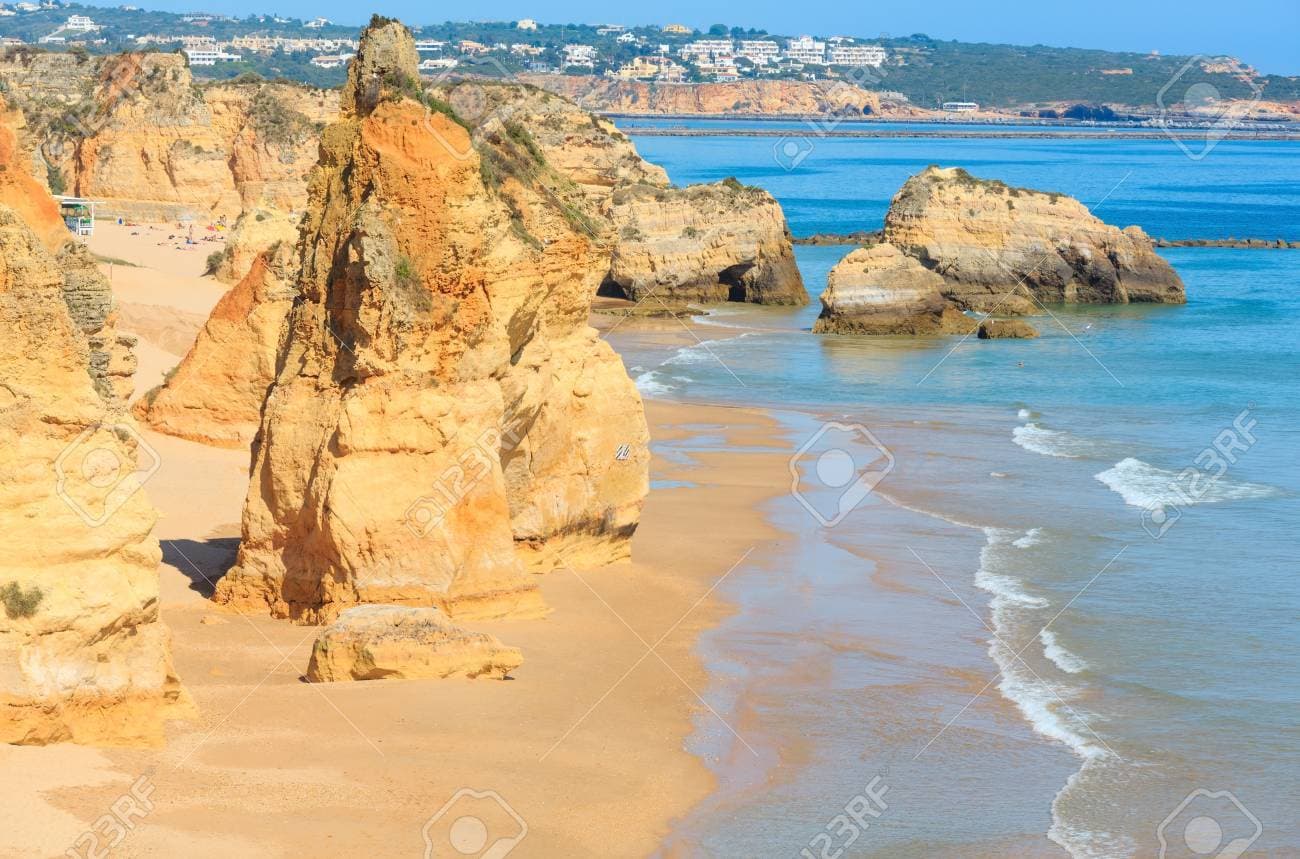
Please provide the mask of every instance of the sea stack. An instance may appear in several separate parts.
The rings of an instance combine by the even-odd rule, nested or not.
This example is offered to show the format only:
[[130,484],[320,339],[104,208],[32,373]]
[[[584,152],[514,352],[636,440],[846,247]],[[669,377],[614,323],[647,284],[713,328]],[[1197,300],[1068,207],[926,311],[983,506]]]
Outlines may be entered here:
[[453,619],[537,615],[545,608],[529,570],[560,562],[595,563],[625,557],[648,484],[647,432],[641,402],[617,355],[586,325],[592,298],[609,255],[524,173],[499,176],[490,188],[468,130],[420,89],[414,40],[399,22],[376,17],[366,29],[343,92],[340,119],[324,131],[299,238],[298,298],[289,316],[278,372],[260,416],[237,564],[217,586],[216,600],[310,623],[328,622],[349,606],[365,603],[435,606]]
[[945,279],[944,294],[963,309],[987,313],[1018,314],[1037,312],[1040,303],[1185,303],[1185,289],[1179,276],[1153,249],[1152,240],[1136,225],[1122,230],[1099,220],[1079,201],[1064,195],[1011,187],[999,181],[977,179],[961,168],[930,167],[909,179],[894,198],[885,218],[883,238]]
[[791,237],[780,205],[767,191],[731,180],[676,189],[637,183],[614,191],[611,216],[618,240],[609,274],[601,292],[637,301],[648,300],[674,304],[736,301],[777,305],[805,305],[809,299],[794,259]]
[[944,279],[889,244],[878,244],[870,247],[856,249],[834,266],[829,275],[827,289],[819,296],[824,309],[813,327],[814,333],[927,336],[970,333],[977,324],[943,296]]

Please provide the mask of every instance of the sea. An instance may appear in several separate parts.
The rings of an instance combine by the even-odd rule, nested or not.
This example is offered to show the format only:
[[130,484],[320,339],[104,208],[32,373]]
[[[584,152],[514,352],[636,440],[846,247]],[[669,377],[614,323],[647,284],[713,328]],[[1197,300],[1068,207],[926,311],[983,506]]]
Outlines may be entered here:
[[[676,825],[662,852],[673,856],[1071,856],[1075,857],[1300,855],[1300,322],[1300,250],[1181,248],[1160,251],[1186,281],[1186,306],[1053,306],[1033,319],[1038,340],[868,338],[811,334],[828,271],[849,248],[800,245],[796,259],[814,303],[797,309],[725,305],[702,319],[691,340],[625,325],[610,336],[645,397],[766,407],[780,420],[792,485],[764,511],[791,536],[740,565],[717,589],[736,610],[697,645],[711,678],[688,746],[717,776],[717,792]],[[768,190],[782,203],[794,236],[879,228],[890,199],[907,177],[932,163],[1079,198],[1105,221],[1170,238],[1300,238],[1300,142],[1038,139],[830,139],[791,121],[788,137],[637,136],[646,125],[727,127],[724,122],[624,121],[640,152],[681,184],[735,178]],[[661,456],[688,458],[717,433],[700,426],[697,439],[656,443]]]

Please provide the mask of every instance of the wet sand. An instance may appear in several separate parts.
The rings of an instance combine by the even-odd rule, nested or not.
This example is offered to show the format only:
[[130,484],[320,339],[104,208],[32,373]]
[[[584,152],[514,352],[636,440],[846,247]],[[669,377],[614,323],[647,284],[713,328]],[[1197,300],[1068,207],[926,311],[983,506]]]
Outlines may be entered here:
[[[760,514],[763,502],[786,489],[785,456],[774,453],[776,422],[761,410],[649,403],[652,438],[666,443],[708,433],[708,449],[684,461],[653,458],[651,492],[633,546],[633,562],[596,569],[558,570],[544,577],[541,590],[553,613],[541,620],[475,624],[523,650],[526,660],[510,681],[378,681],[344,684],[305,684],[301,679],[318,628],[218,611],[207,600],[212,584],[234,560],[248,464],[247,452],[222,450],[146,432],[163,465],[144,487],[160,513],[162,615],[173,633],[175,667],[198,707],[197,719],[172,723],[163,748],[0,747],[0,764],[7,774],[0,797],[13,814],[0,843],[0,857],[61,856],[143,775],[154,806],[112,853],[124,856],[423,856],[426,824],[461,790],[494,791],[508,807],[464,796],[434,822],[430,837],[436,841],[452,818],[470,812],[484,821],[491,839],[515,837],[522,819],[527,830],[519,856],[646,856],[714,785],[708,769],[682,745],[705,707],[697,696],[709,681],[694,650],[699,633],[727,615],[716,588],[747,554],[761,555],[781,535]],[[100,224],[94,243],[101,254],[148,263],[148,267],[113,266],[123,301],[150,311],[123,314],[123,328],[142,337],[140,392],[154,385],[176,359],[175,328],[216,302],[224,288],[196,274],[202,255],[157,246],[155,238]],[[132,332],[131,318],[151,320]]]

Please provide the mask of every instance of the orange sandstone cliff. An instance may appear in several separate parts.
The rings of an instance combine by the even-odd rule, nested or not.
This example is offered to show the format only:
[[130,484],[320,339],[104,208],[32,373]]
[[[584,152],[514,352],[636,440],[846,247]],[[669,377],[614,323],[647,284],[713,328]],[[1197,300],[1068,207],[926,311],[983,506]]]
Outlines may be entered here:
[[167,631],[159,618],[158,581],[159,546],[151,531],[157,515],[139,486],[160,464],[138,435],[114,391],[98,387],[93,352],[63,298],[64,278],[55,259],[11,207],[0,206],[0,323],[6,335],[0,343],[0,605],[0,742],[40,744],[68,740],[91,743],[159,742],[164,721],[184,696],[171,664]]
[[425,104],[417,83],[414,40],[400,23],[376,19],[365,33],[343,94],[341,119],[325,130],[298,244],[301,267],[278,372],[261,414],[237,564],[218,585],[218,602],[257,607],[304,622],[327,622],[351,605],[376,602],[438,607],[454,618],[539,614],[545,608],[527,568],[572,559],[587,563],[624,557],[647,487],[647,434],[639,398],[619,359],[586,323],[592,295],[608,263],[608,253],[525,172],[488,178],[465,128]]

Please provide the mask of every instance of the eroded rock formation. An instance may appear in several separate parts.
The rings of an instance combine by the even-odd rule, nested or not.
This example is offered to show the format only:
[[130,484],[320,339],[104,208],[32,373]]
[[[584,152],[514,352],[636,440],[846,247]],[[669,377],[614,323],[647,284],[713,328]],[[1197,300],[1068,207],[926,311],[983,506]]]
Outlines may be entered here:
[[0,63],[0,76],[32,125],[35,161],[69,192],[101,201],[100,213],[154,220],[225,217],[232,222],[242,211],[260,206],[284,210],[300,209],[305,201],[305,175],[315,162],[318,129],[335,114],[335,94],[282,83],[225,83],[196,88],[183,55],[173,53],[133,53],[71,61],[64,54],[36,54],[21,62]]
[[622,114],[707,115],[725,116],[746,115],[824,117],[828,120],[837,115],[856,117],[881,113],[880,99],[875,92],[839,82],[759,80],[685,85],[625,81],[593,76],[538,75],[522,75],[524,81],[560,94],[591,111]]
[[979,324],[978,339],[1024,339],[1037,337],[1038,333],[1036,329],[1024,320],[1016,319],[1001,320],[993,319],[986,319]]
[[306,676],[312,682],[388,679],[438,679],[455,677],[503,679],[523,663],[519,649],[505,646],[495,636],[466,630],[454,624],[437,608],[416,608],[385,605],[367,605],[348,609],[322,631],[315,642]]
[[834,266],[828,277],[828,286],[820,297],[823,309],[812,330],[817,333],[924,336],[971,332],[977,324],[943,296],[944,279],[889,244],[878,244],[868,248],[856,248]]
[[291,244],[281,243],[256,258],[248,274],[219,301],[187,354],[162,386],[136,402],[135,414],[160,432],[222,447],[247,448],[256,434],[267,392],[276,375],[278,358],[286,334],[283,326],[297,294],[297,256]]
[[262,253],[279,244],[293,245],[297,238],[297,220],[290,213],[274,209],[258,208],[242,213],[227,237],[220,261],[211,273],[222,283],[238,284],[252,268],[255,261]]
[[618,189],[612,197],[611,217],[617,237],[611,268],[602,291],[640,301],[649,297],[668,303],[741,301],[777,305],[805,305],[809,299],[795,262],[790,236],[780,205],[764,190],[729,180],[720,183],[676,189],[639,185]]
[[237,564],[219,584],[215,599],[309,622],[327,622],[351,605],[376,602],[440,608],[453,618],[536,614],[545,609],[524,564],[554,564],[557,551],[582,563],[625,557],[647,487],[647,434],[639,397],[615,353],[585,324],[595,287],[608,266],[608,253],[526,165],[531,153],[516,152],[517,173],[487,175],[467,130],[425,99],[417,82],[414,40],[401,24],[377,18],[366,31],[343,93],[341,119],[325,130],[298,244],[301,267],[279,370],[262,412]]
[[945,278],[944,294],[964,309],[1007,314],[1035,313],[1041,303],[1117,303],[1140,302],[1183,303],[1186,297],[1181,279],[1153,249],[1151,240],[1135,225],[1122,230],[1099,220],[1080,202],[1067,196],[1011,187],[996,181],[978,179],[959,168],[931,167],[909,179],[893,200],[887,214],[883,238]]
[[[67,740],[90,743],[155,742],[184,696],[171,664],[167,631],[159,619],[157,567],[161,553],[151,530],[157,515],[138,485],[158,466],[157,456],[142,443],[114,390],[105,387],[95,353],[65,300],[67,286],[58,261],[10,207],[0,206],[0,363],[0,599],[0,742],[39,744]],[[104,318],[106,305],[94,299],[85,302],[85,318]]]

